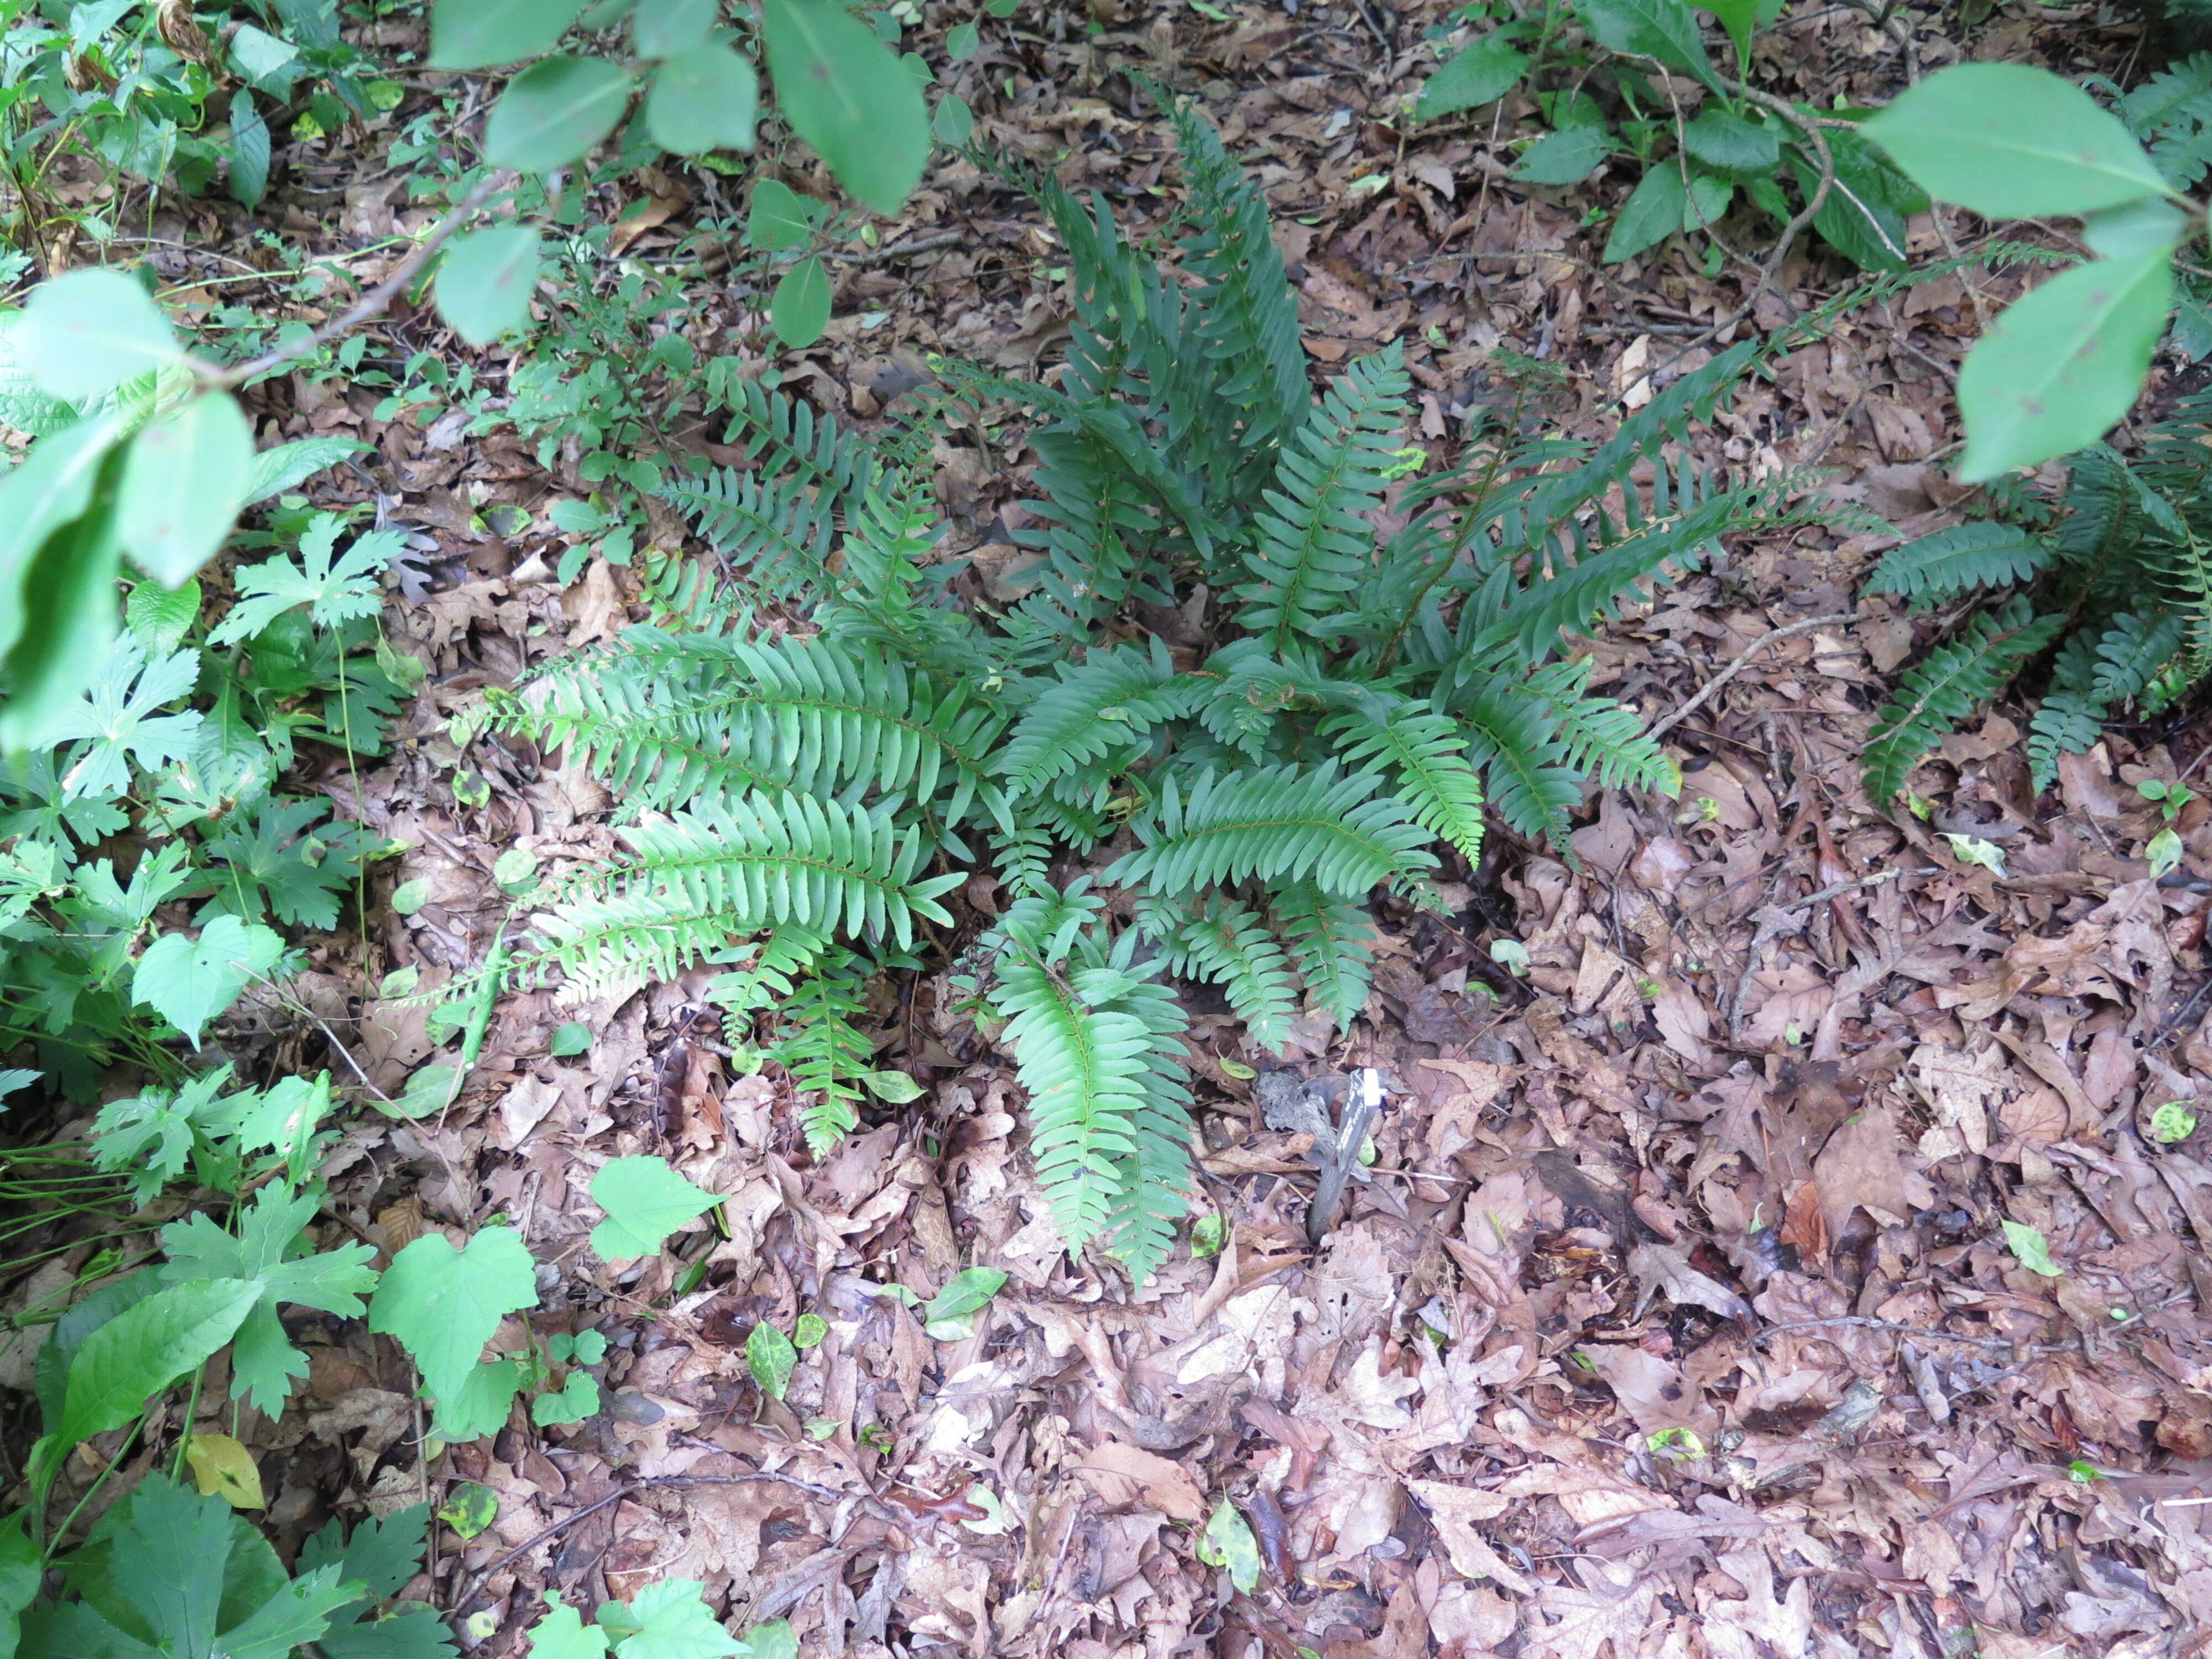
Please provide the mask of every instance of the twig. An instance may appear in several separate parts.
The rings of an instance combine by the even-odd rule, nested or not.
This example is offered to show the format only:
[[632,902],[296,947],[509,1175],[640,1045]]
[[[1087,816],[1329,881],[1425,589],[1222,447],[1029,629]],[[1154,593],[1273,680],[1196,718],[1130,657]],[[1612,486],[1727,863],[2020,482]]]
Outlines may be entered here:
[[289,362],[302,358],[382,313],[417,275],[433,255],[495,194],[515,180],[515,173],[503,170],[487,176],[443,217],[408,257],[380,283],[337,318],[323,325],[305,339],[278,347],[234,368],[201,375],[203,385],[211,389],[233,390]]
[[1764,951],[1772,939],[1785,932],[1801,932],[1803,925],[1795,919],[1795,914],[1859,888],[1877,885],[1907,872],[1902,866],[1893,866],[1873,874],[1832,884],[1785,904],[1763,906],[1755,913],[1756,928],[1729,1005],[1729,1033],[1730,1045],[1741,1050],[1745,1007],[1753,980],[1763,963]]
[[1856,612],[1829,614],[1796,622],[1769,631],[1744,650],[1677,712],[1651,727],[1647,735],[1655,741],[1698,710],[1748,664],[1759,651],[1775,641],[1818,628],[1856,620]]
[[628,1484],[606,1497],[557,1520],[481,1571],[447,1617],[448,1624],[466,1640],[460,1624],[490,1579],[504,1568],[575,1524],[642,1491],[694,1486],[731,1486],[753,1481],[769,1481],[793,1486],[831,1501],[857,1496],[774,1472],[756,1472],[728,1476],[675,1475],[647,1478]]
[[1962,1335],[1929,1328],[1912,1327],[1867,1316],[1848,1316],[1796,1321],[1766,1326],[1752,1334],[1749,1340],[1755,1342],[1784,1333],[1808,1328],[1840,1326],[1871,1328],[1927,1340],[1941,1340],[2012,1352],[2016,1345],[2008,1339]]
[[824,257],[846,264],[868,265],[885,263],[969,240],[969,233],[957,230],[947,230],[918,237],[902,243],[856,252],[842,251],[830,252]]

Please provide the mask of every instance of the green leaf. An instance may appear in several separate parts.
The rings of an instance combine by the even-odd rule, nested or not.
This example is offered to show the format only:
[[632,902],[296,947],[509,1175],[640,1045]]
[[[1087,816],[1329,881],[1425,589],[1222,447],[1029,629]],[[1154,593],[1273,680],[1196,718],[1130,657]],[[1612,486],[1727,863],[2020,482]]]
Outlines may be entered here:
[[481,229],[455,240],[448,248],[438,270],[434,289],[438,313],[469,345],[487,346],[511,331],[526,328],[531,323],[530,304],[541,270],[541,243],[534,231],[517,224]]
[[1498,33],[1493,33],[1468,45],[1432,72],[1422,87],[1415,112],[1419,118],[1431,118],[1491,103],[1508,91],[1527,71],[1528,59]]
[[632,21],[632,40],[638,52],[647,58],[670,58],[702,45],[719,18],[721,0],[640,0]]
[[293,489],[313,476],[368,449],[368,446],[352,439],[337,437],[311,437],[283,444],[256,454],[248,488],[248,507]]
[[258,1468],[251,1451],[244,1444],[228,1435],[197,1433],[186,1438],[185,1451],[185,1462],[193,1476],[194,1484],[203,1495],[220,1496],[235,1510],[264,1510],[267,1504]]
[[1250,1525],[1225,1496],[1210,1517],[1203,1534],[1202,1559],[1227,1569],[1237,1590],[1249,1595],[1258,1586],[1262,1560]]
[[2092,214],[2084,218],[2081,239],[2094,252],[2106,258],[2121,258],[2154,253],[2168,254],[2188,236],[2191,225],[2191,216],[2167,199],[2148,198]]
[[416,914],[428,900],[429,889],[427,880],[418,878],[400,884],[392,890],[389,902],[395,915],[404,917]]
[[29,1540],[24,1524],[24,1512],[20,1510],[0,1519],[0,1651],[15,1652],[19,1638],[19,1615],[36,1597],[44,1575],[39,1550]]
[[592,1044],[592,1033],[587,1025],[580,1022],[571,1021],[563,1024],[554,1031],[549,1043],[549,1053],[555,1057],[568,1057],[586,1052]]
[[1616,145],[1611,129],[1601,123],[1569,125],[1541,137],[1523,153],[1512,172],[1513,178],[1539,185],[1571,185],[1584,179],[1608,158]]
[[140,430],[125,453],[118,500],[117,533],[125,550],[149,574],[170,588],[179,586],[217,552],[247,501],[253,470],[254,451],[252,430],[235,399],[225,392],[202,394]]
[[2119,120],[2077,87],[2046,70],[2015,64],[1978,63],[1954,65],[1928,77],[1862,125],[1861,131],[1931,195],[1993,219],[2081,214],[2166,192],[2164,177]]
[[799,350],[816,343],[825,331],[831,313],[831,289],[823,264],[819,257],[810,257],[794,266],[781,278],[774,292],[770,307],[770,324],[778,338],[787,347]]
[[880,213],[895,214],[919,180],[929,149],[928,117],[920,88],[902,62],[877,39],[873,30],[830,0],[763,0],[763,32],[769,66],[781,112],[797,133],[821,155],[846,190]]
[[173,1286],[149,1296],[96,1329],[84,1340],[70,1365],[58,1439],[69,1447],[134,1419],[151,1395],[161,1392],[229,1341],[262,1294],[259,1285],[237,1279],[219,1279]]
[[335,514],[317,514],[299,542],[300,564],[283,556],[236,569],[234,579],[240,599],[210,636],[210,644],[222,645],[252,640],[285,611],[308,605],[312,623],[319,629],[374,616],[382,607],[377,577],[405,547],[404,537],[394,530],[373,531],[358,538],[342,557],[335,551],[344,522]]
[[1755,25],[1759,22],[1759,0],[1701,0],[1701,8],[1713,15],[1729,33],[1737,47],[1740,63],[1747,64],[1751,37]]
[[487,1226],[459,1252],[440,1233],[428,1233],[401,1249],[384,1274],[368,1312],[370,1331],[395,1336],[414,1358],[429,1392],[443,1401],[447,1395],[458,1396],[506,1315],[538,1304],[534,1261],[514,1229]]
[[1009,1275],[1003,1270],[976,1266],[957,1273],[931,1301],[923,1315],[925,1324],[962,1318],[981,1310],[1005,1285]]
[[132,376],[178,362],[182,356],[169,322],[138,283],[119,270],[88,268],[52,279],[37,287],[9,337],[19,363],[41,389],[58,398],[76,401],[96,397]]
[[1711,66],[1696,21],[1685,0],[1575,0],[1575,10],[1594,39],[1611,51],[1649,56],[1696,76],[1718,94],[1724,90]]
[[430,65],[441,70],[478,70],[517,61],[550,50],[583,9],[586,0],[434,0]]
[[461,1483],[450,1492],[445,1503],[435,1511],[436,1516],[465,1541],[471,1540],[490,1527],[499,1513],[498,1495],[488,1487],[472,1483]]
[[250,212],[265,195],[272,149],[268,126],[258,112],[251,92],[241,87],[232,94],[229,112],[231,149],[228,185],[232,197]]
[[794,1324],[792,1338],[793,1346],[802,1352],[817,1346],[828,1334],[828,1322],[818,1314],[807,1313],[799,1316]]
[[131,988],[135,1000],[155,1008],[198,1048],[199,1035],[207,1023],[229,1007],[250,981],[272,969],[284,951],[283,939],[266,927],[248,926],[226,915],[210,921],[195,941],[179,932],[165,933],[147,948],[135,971]]
[[784,1398],[798,1359],[797,1350],[787,1335],[764,1319],[755,1325],[747,1339],[746,1352],[749,1369],[758,1385],[770,1398],[780,1401]]
[[[171,1283],[219,1279],[252,1283],[258,1297],[240,1329],[232,1358],[232,1397],[245,1398],[273,1419],[280,1416],[295,1379],[308,1374],[307,1357],[293,1346],[278,1317],[281,1304],[307,1306],[347,1318],[362,1312],[362,1297],[374,1287],[379,1275],[368,1265],[374,1253],[367,1244],[349,1243],[325,1253],[288,1259],[319,1205],[312,1192],[290,1196],[282,1184],[264,1187],[239,1218],[237,1237],[225,1231],[204,1213],[162,1228],[161,1237],[168,1259],[159,1273]],[[313,1118],[298,1127],[311,1135]],[[319,1098],[327,1106],[327,1088]]]
[[58,399],[41,391],[18,360],[10,339],[22,316],[19,310],[0,311],[0,424],[35,438],[49,437],[76,422],[80,414],[75,402]]
[[1621,210],[1601,255],[1604,264],[1618,263],[1637,256],[1680,229],[1689,203],[1679,167],[1669,163],[1651,165]]
[[957,94],[948,92],[940,97],[932,118],[932,131],[939,142],[953,148],[964,147],[973,137],[974,119],[972,111],[965,100]]
[[600,1170],[591,1183],[591,1196],[608,1218],[592,1231],[591,1248],[605,1261],[615,1261],[658,1253],[670,1233],[721,1200],[716,1194],[703,1190],[676,1173],[662,1158],[647,1156],[615,1159]]
[[2029,1270],[2043,1277],[2054,1278],[2063,1276],[2063,1269],[2054,1264],[2046,1238],[2039,1229],[2007,1219],[2002,1223],[2003,1236],[2013,1254]]
[[529,1632],[531,1659],[604,1659],[609,1645],[607,1633],[596,1624],[586,1626],[574,1608],[556,1601],[553,1591],[545,1592],[550,1610]]
[[503,891],[512,896],[529,890],[537,884],[538,864],[536,855],[526,848],[513,847],[501,853],[495,861],[493,871],[495,881]]
[[560,1394],[541,1394],[532,1401],[532,1419],[539,1428],[580,1422],[599,1410],[600,1400],[597,1382],[588,1373],[578,1369],[570,1372]]
[[759,252],[774,252],[804,243],[825,216],[824,204],[794,191],[777,179],[763,178],[756,181],[750,202],[744,234],[747,245]]
[[611,132],[627,106],[632,85],[627,71],[597,58],[556,57],[538,62],[510,82],[486,121],[483,150],[486,161],[527,173],[548,173],[580,159]]
[[2150,1127],[2151,1136],[2162,1145],[2173,1145],[2187,1139],[2197,1130],[2198,1117],[2191,1109],[2191,1103],[2182,1101],[2169,1101],[2160,1105],[2152,1115]]
[[677,154],[692,155],[724,149],[750,150],[753,144],[758,100],[758,76],[751,63],[727,46],[706,43],[672,55],[655,71],[646,107],[647,124],[661,147]]
[[980,25],[971,21],[955,27],[946,35],[945,48],[947,58],[956,63],[963,61],[971,57],[981,48]]
[[339,1565],[341,1580],[361,1585],[370,1597],[380,1601],[398,1595],[422,1566],[430,1510],[428,1503],[419,1503],[395,1511],[380,1522],[373,1517],[364,1520],[345,1538],[342,1523],[335,1517],[303,1545],[297,1563],[300,1571],[311,1571],[331,1564]]
[[1693,159],[1714,167],[1732,172],[1759,172],[1772,170],[1781,159],[1783,136],[1780,129],[1771,124],[1755,121],[1716,104],[1705,108],[1683,129],[1683,144]]
[[907,1103],[921,1097],[927,1091],[908,1073],[895,1070],[873,1070],[861,1073],[857,1080],[878,1099],[892,1104]]
[[1959,475],[1972,483],[2065,453],[2094,441],[2127,414],[2140,390],[2153,352],[2165,327],[2172,283],[2166,256],[2157,252],[2085,264],[2051,279],[2001,314],[1971,352],[1960,374],[1959,398],[1969,438]]
[[742,1651],[742,1646],[717,1622],[703,1601],[703,1584],[698,1581],[671,1580],[646,1585],[627,1607],[617,1603],[603,1603],[597,1614],[599,1626],[617,1637],[617,1659],[720,1659]]
[[204,594],[197,579],[189,578],[179,586],[171,589],[152,580],[136,583],[125,602],[125,625],[149,656],[161,657],[174,652],[197,619]]

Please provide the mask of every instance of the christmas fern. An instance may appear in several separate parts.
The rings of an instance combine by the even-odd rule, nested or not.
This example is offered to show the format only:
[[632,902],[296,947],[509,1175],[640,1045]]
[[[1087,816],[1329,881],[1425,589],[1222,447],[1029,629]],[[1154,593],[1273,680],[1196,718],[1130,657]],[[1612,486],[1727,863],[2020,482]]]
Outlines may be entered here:
[[739,464],[693,473],[662,492],[696,526],[704,550],[645,567],[645,624],[492,697],[487,723],[605,778],[623,809],[618,854],[548,889],[535,916],[532,970],[570,998],[612,996],[703,969],[733,1043],[776,1066],[793,1093],[792,1134],[819,1156],[869,1112],[912,1099],[916,1085],[876,1059],[902,1036],[876,1030],[866,981],[894,963],[957,992],[1028,1092],[1029,1148],[1050,1214],[1072,1250],[1095,1245],[1141,1278],[1167,1257],[1193,1182],[1184,985],[1216,987],[1257,1053],[1362,1018],[1372,989],[1377,902],[1432,903],[1431,875],[1473,881],[1504,830],[1563,853],[1588,783],[1673,793],[1680,779],[1631,710],[1591,690],[1591,657],[1573,642],[1704,561],[1723,535],[1814,520],[1803,480],[1740,477],[1691,465],[1684,441],[1756,357],[1742,345],[1682,377],[1595,446],[1547,434],[1540,413],[1558,378],[1524,364],[1511,414],[1461,472],[1407,444],[1409,379],[1396,348],[1352,365],[1316,396],[1263,201],[1200,117],[1176,108],[1191,217],[1179,261],[1125,239],[1108,210],[979,150],[976,162],[1036,198],[1065,247],[1073,323],[1066,363],[1045,384],[957,362],[937,365],[949,408],[1036,457],[1018,540],[1034,556],[1010,599],[949,550],[921,477],[927,434],[905,434],[880,453],[782,395],[742,382],[730,434]]

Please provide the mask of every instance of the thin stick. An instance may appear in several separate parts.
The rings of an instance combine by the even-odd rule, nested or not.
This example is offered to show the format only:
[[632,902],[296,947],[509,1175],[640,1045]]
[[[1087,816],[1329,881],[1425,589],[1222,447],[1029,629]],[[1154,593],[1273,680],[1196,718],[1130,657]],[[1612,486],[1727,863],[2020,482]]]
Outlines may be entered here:
[[1677,712],[1650,728],[1647,735],[1654,741],[1696,712],[1744,668],[1757,653],[1775,641],[1821,627],[1850,622],[1856,618],[1856,611],[1826,615],[1802,620],[1769,631],[1744,650]]
[[278,347],[233,368],[201,374],[203,385],[211,389],[233,390],[287,363],[302,358],[382,313],[414,279],[431,257],[477,213],[491,197],[514,181],[517,174],[503,170],[487,176],[442,218],[413,252],[384,280],[340,315],[315,330],[307,339]]
[[1795,920],[1794,914],[1860,888],[1877,885],[1907,872],[1902,866],[1893,866],[1870,875],[1834,884],[1786,904],[1762,906],[1755,914],[1757,927],[1731,1000],[1729,1018],[1729,1037],[1730,1045],[1741,1050],[1745,1007],[1755,975],[1762,965],[1765,947],[1780,933],[1801,932],[1803,925]]

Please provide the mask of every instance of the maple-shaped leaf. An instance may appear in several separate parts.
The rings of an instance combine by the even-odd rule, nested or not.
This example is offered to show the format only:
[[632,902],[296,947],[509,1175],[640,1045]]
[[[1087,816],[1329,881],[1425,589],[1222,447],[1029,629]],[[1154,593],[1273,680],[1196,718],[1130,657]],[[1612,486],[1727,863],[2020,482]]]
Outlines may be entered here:
[[546,1600],[554,1603],[547,1614],[530,1632],[532,1659],[604,1659],[609,1643],[607,1632],[596,1624],[586,1625],[574,1607],[556,1601],[549,1590]]
[[442,1402],[460,1402],[484,1349],[507,1314],[538,1304],[535,1261],[514,1228],[488,1227],[480,1231],[464,1250],[457,1250],[441,1233],[428,1233],[398,1251],[380,1284],[368,1316],[370,1330],[394,1336],[410,1352],[422,1373],[426,1392]]
[[280,1659],[325,1633],[333,1608],[355,1598],[358,1587],[343,1583],[337,1565],[289,1578],[269,1543],[219,1497],[201,1497],[154,1472],[95,1523],[84,1547],[61,1561],[64,1577],[82,1601],[35,1605],[26,1613],[19,1655],[27,1659]]
[[133,998],[155,1008],[198,1047],[200,1030],[234,1002],[250,981],[274,969],[285,950],[281,936],[267,927],[243,924],[234,917],[225,915],[210,920],[195,940],[180,933],[167,933],[147,947],[131,980]]
[[252,922],[270,909],[283,922],[324,930],[336,925],[340,894],[354,884],[364,860],[375,854],[383,842],[355,823],[323,824],[334,805],[329,799],[270,797],[234,816],[205,842],[205,853],[214,866],[202,875],[194,890],[211,894],[206,915],[229,913]]
[[617,1659],[720,1659],[744,1651],[744,1644],[731,1636],[704,1604],[702,1582],[688,1580],[668,1580],[646,1585],[629,1605],[611,1601],[603,1604],[597,1612],[598,1625],[614,1639]]
[[21,838],[66,848],[71,840],[88,847],[128,826],[129,816],[112,802],[70,796],[62,783],[56,750],[40,749],[15,757],[0,757],[0,801],[8,804],[0,812],[0,842]]
[[720,1201],[717,1194],[703,1190],[675,1172],[661,1157],[642,1156],[614,1159],[601,1170],[590,1184],[591,1195],[608,1218],[592,1231],[591,1248],[605,1261],[615,1261],[658,1252],[671,1232]]
[[283,613],[303,605],[310,608],[310,621],[319,629],[378,613],[381,602],[377,578],[405,545],[404,537],[392,531],[374,531],[357,538],[343,556],[333,556],[345,521],[338,514],[317,514],[301,538],[298,565],[283,556],[237,570],[234,578],[240,599],[210,636],[210,644],[231,644],[252,638]]
[[144,773],[158,773],[191,752],[202,717],[197,710],[163,715],[157,711],[190,695],[198,680],[200,653],[184,650],[149,661],[137,641],[127,635],[115,642],[82,702],[57,715],[46,735],[58,744],[86,739],[88,746],[73,758],[61,781],[64,799],[113,799],[129,791],[132,764]]
[[162,1228],[161,1239],[169,1260],[159,1271],[166,1282],[232,1278],[256,1283],[262,1292],[234,1339],[232,1395],[244,1397],[273,1419],[281,1414],[294,1379],[307,1373],[307,1359],[288,1339],[276,1310],[281,1304],[295,1304],[349,1317],[363,1311],[362,1296],[376,1285],[378,1275],[368,1264],[374,1250],[358,1243],[319,1254],[293,1255],[301,1242],[301,1230],[319,1206],[313,1194],[289,1195],[275,1185],[264,1188],[240,1217],[237,1237],[225,1232],[204,1213]]
[[336,1565],[341,1580],[365,1590],[365,1598],[340,1607],[332,1616],[330,1631],[315,1644],[326,1659],[451,1659],[453,1650],[450,1636],[434,1609],[417,1601],[383,1606],[407,1585],[422,1565],[429,1505],[418,1503],[381,1521],[365,1520],[347,1537],[335,1518],[303,1546],[296,1564],[301,1571]]
[[233,1101],[217,1102],[233,1072],[228,1064],[190,1079],[175,1091],[156,1089],[103,1106],[94,1122],[92,1145],[95,1166],[106,1172],[127,1172],[136,1201],[143,1203],[185,1171],[187,1160],[200,1139],[231,1127],[228,1110]]

